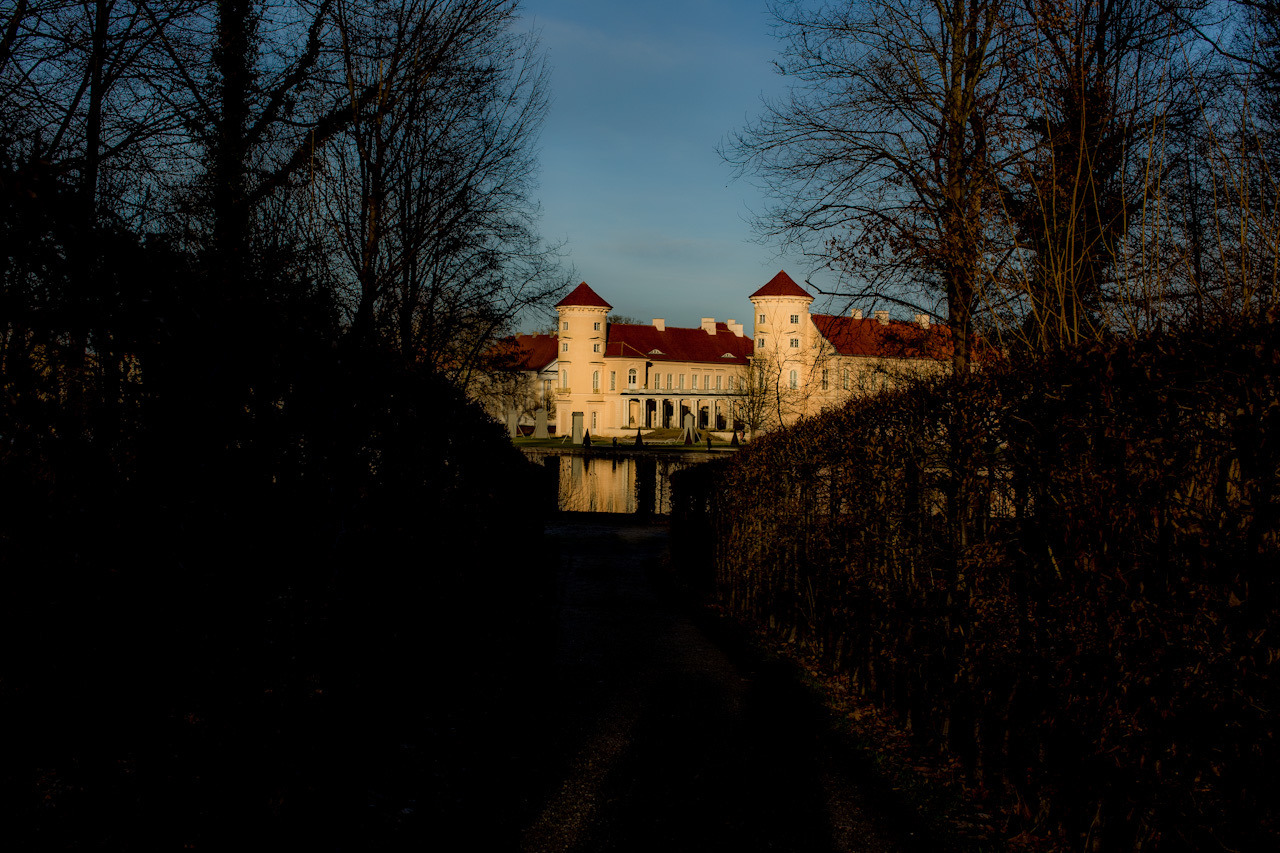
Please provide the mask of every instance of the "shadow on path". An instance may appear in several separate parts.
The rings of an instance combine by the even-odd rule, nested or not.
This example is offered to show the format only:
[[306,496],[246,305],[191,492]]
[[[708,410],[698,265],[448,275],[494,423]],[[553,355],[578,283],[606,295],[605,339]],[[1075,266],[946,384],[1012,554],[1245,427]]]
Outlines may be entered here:
[[530,794],[524,799],[520,842],[523,851],[884,851],[920,848],[909,832],[889,832],[852,775],[858,762],[844,755],[822,712],[782,664],[761,662],[742,652],[724,652],[666,590],[667,527],[640,526],[625,518],[563,515],[548,524],[547,538],[555,559],[558,614],[554,652],[539,692],[542,743],[525,757]]

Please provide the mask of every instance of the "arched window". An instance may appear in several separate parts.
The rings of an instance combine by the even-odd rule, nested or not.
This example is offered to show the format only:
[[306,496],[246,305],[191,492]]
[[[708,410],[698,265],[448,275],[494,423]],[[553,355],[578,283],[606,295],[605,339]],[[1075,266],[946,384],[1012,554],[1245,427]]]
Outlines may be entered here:
[[593,373],[592,384],[593,392],[598,392],[600,389],[600,371],[594,371]]
[[791,370],[789,374],[789,387],[792,389],[798,389],[798,372],[795,370]]
[[634,389],[637,385],[637,371],[635,367],[628,370],[628,388]]

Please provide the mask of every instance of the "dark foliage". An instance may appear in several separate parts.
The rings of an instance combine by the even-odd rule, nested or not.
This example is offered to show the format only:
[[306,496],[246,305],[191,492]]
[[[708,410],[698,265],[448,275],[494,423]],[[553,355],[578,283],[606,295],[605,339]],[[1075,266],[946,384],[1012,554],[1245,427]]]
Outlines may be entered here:
[[[896,717],[916,738],[959,759],[972,792],[1003,813],[1005,837],[1066,849],[1274,849],[1277,842],[1277,712],[1277,537],[1280,533],[1280,354],[1274,322],[1242,321],[1087,348],[1018,369],[1000,368],[868,398],[755,442],[732,463],[694,468],[675,477],[674,527],[714,543],[715,579],[698,576],[730,614],[772,636],[791,642]],[[706,559],[694,559],[689,571],[705,573]]]
[[[8,164],[0,178],[4,313],[0,411],[0,714],[12,737],[0,770],[0,820],[14,849],[227,849],[252,836],[271,846],[367,849],[399,845],[460,822],[473,823],[502,785],[477,775],[504,758],[504,740],[485,728],[499,684],[510,690],[536,646],[527,635],[542,589],[519,549],[539,526],[535,472],[488,418],[451,385],[375,343],[354,344],[338,324],[336,307],[288,253],[255,252],[244,287],[221,289],[219,264],[159,240],[97,226],[88,234],[65,234],[65,186],[39,167]],[[504,828],[491,820],[480,835]]]

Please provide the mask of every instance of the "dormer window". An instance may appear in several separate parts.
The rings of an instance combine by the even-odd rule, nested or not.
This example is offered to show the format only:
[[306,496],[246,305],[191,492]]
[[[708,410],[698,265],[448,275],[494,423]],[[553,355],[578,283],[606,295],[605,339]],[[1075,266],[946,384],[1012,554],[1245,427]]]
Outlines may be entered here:
[[720,357],[723,358],[732,359],[735,357],[732,353],[726,352]]
[[656,348],[648,352],[651,355],[663,355],[664,353],[659,349]]

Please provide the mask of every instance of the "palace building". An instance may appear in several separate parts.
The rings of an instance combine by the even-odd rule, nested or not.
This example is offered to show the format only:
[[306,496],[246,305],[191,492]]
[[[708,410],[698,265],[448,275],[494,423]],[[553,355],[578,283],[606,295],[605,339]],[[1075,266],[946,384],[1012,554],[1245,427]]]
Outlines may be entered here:
[[782,271],[750,296],[753,313],[750,335],[742,323],[703,318],[697,328],[672,327],[659,318],[646,325],[609,323],[610,304],[584,282],[556,305],[558,317],[556,335],[522,335],[505,341],[510,391],[490,396],[490,409],[516,410],[526,415],[540,407],[553,412],[554,432],[559,435],[619,436],[640,428],[680,427],[691,413],[698,429],[759,431],[788,423],[855,396],[880,390],[906,378],[949,370],[951,354],[949,330],[918,314],[912,322],[891,321],[886,311],[865,318],[858,309],[843,317],[809,312],[813,297]]

